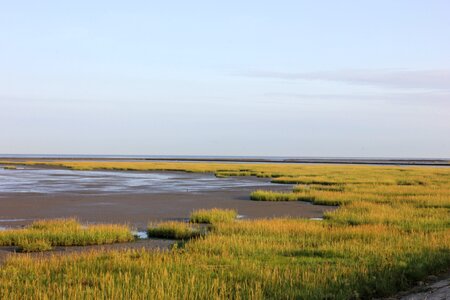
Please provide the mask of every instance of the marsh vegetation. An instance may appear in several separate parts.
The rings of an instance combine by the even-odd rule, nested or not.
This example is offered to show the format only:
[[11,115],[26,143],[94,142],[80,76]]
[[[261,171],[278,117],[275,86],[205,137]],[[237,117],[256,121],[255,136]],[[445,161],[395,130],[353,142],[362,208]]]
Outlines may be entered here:
[[231,222],[235,220],[237,216],[237,211],[230,209],[222,209],[215,208],[211,209],[203,209],[195,210],[191,213],[190,218],[190,222],[194,223],[198,223],[213,224],[218,223]]
[[173,239],[180,239],[185,240],[193,238],[198,237],[205,232],[202,228],[193,224],[188,223],[184,222],[172,221],[166,221],[168,222],[163,222],[155,224],[151,222],[148,226],[147,233],[148,237],[160,238]]
[[128,242],[134,240],[131,230],[126,226],[111,224],[104,224],[84,226],[75,219],[69,219],[37,220],[30,225],[22,229],[12,229],[0,231],[0,246],[17,246],[19,251],[27,252],[31,252],[51,250],[55,246],[79,246],[109,244],[120,242]]

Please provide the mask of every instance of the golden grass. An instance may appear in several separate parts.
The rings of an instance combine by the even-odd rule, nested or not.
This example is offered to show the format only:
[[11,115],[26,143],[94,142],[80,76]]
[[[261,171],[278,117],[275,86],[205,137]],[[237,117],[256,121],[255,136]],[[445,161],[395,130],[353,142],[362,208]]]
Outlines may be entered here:
[[189,224],[184,222],[168,221],[167,222],[157,223],[159,224],[150,223],[147,229],[147,233],[149,237],[161,238],[174,239],[188,239],[198,237],[203,233],[200,227],[193,224]]
[[250,299],[322,299],[331,298],[335,299],[366,298],[387,295],[407,286],[411,281],[420,279],[431,271],[435,272],[447,268],[450,262],[449,254],[450,242],[448,231],[418,232],[408,232],[386,225],[339,226],[324,222],[317,222],[295,219],[275,219],[221,223],[215,224],[215,230],[204,237],[189,241],[183,248],[165,252],[130,251],[101,253],[97,252],[47,258],[32,258],[27,256],[13,257],[0,269],[0,296],[5,299],[61,298],[158,299],[210,299]]
[[250,199],[256,201],[301,201],[299,200],[306,201],[310,201],[311,199],[309,196],[300,194],[299,193],[283,192],[278,192],[263,190],[256,190],[250,194]]
[[31,240],[25,239],[20,241],[18,252],[39,252],[48,251],[52,249],[52,245],[51,244],[48,240],[43,239],[39,239]]
[[195,223],[200,223],[213,224],[227,222],[231,222],[235,220],[237,216],[237,211],[230,209],[222,209],[214,208],[212,209],[201,209],[193,211],[190,216],[190,222]]
[[131,230],[126,226],[110,224],[93,225],[85,227],[80,224],[76,219],[55,219],[53,220],[40,220],[35,222],[23,229],[12,229],[0,231],[0,246],[17,246],[21,249],[29,248],[40,245],[45,243],[51,246],[81,246],[90,245],[109,244],[119,242],[126,242],[134,240]]
[[271,178],[281,183],[296,183],[292,197],[307,197],[316,203],[341,205],[339,209],[326,213],[324,222],[298,219],[245,220],[226,222],[215,222],[212,230],[206,235],[188,241],[183,247],[167,251],[130,251],[96,252],[46,258],[33,258],[27,255],[10,257],[0,269],[0,298],[9,299],[59,298],[164,299],[365,299],[390,295],[431,274],[450,268],[450,169],[426,167],[344,166],[261,164],[230,164],[91,162],[54,162],[73,169],[172,170],[195,172],[213,172],[220,176],[227,176],[247,174]]
[[15,166],[11,165],[9,166],[4,166],[3,169],[8,170],[15,170],[18,168]]

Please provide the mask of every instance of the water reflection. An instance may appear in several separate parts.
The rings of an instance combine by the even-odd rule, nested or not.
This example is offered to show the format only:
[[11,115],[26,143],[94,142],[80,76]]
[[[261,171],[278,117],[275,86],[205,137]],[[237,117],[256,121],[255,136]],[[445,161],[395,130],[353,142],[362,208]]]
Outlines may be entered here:
[[157,173],[122,171],[81,171],[50,169],[28,169],[6,170],[0,167],[0,193],[56,193],[60,192],[87,193],[150,193],[173,192],[196,192],[229,189],[238,187],[261,186],[268,186],[273,185],[269,183],[242,178],[217,178],[211,174],[173,173],[175,172]]

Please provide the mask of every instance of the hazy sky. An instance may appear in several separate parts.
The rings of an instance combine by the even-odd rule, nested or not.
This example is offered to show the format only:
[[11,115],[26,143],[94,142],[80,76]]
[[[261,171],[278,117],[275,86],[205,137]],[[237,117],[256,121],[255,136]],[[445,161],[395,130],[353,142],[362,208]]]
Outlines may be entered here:
[[450,157],[450,0],[306,1],[4,1],[0,0],[0,153],[214,155],[338,156],[405,157]]

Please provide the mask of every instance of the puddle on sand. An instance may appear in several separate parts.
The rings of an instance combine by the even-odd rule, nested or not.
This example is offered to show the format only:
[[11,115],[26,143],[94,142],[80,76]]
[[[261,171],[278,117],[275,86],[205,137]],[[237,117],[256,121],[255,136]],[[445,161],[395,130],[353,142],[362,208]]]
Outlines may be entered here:
[[131,233],[139,239],[147,239],[148,237],[147,232],[145,231],[135,231]]

